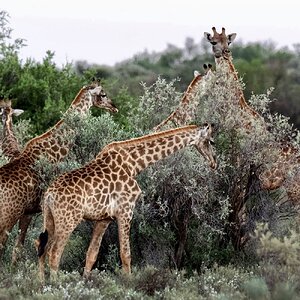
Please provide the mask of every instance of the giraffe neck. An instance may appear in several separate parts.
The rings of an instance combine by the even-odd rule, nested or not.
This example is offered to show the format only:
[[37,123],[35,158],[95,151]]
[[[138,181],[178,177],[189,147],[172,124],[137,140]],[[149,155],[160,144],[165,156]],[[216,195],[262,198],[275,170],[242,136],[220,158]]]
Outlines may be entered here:
[[87,87],[83,87],[78,93],[72,102],[70,106],[66,112],[66,114],[70,113],[75,111],[82,114],[86,114],[93,104],[92,103],[92,97],[89,93]]
[[7,116],[3,126],[3,133],[2,150],[3,154],[11,160],[12,159],[16,157],[20,154],[19,146],[17,138],[16,138],[12,128],[12,121],[11,117]]
[[[51,162],[58,162],[65,158],[69,151],[71,144],[71,138],[74,134],[73,130],[68,127],[64,122],[62,118],[49,130],[45,133],[31,140],[25,145],[22,155],[34,161],[38,159],[42,156],[44,156]],[[92,100],[87,88],[83,87],[74,99],[66,113],[67,114],[71,112],[76,111],[82,114],[86,113],[92,105]]]
[[110,160],[111,154],[115,155],[115,159],[119,164],[121,162],[131,175],[135,176],[150,165],[191,144],[195,139],[198,133],[199,127],[193,125],[179,128],[158,133],[151,134],[143,137],[121,142],[115,142],[107,145],[96,158],[101,160],[106,159]]
[[179,105],[175,111],[169,115],[169,116],[153,129],[154,133],[158,131],[169,122],[173,122],[176,126],[183,126],[187,124],[188,122],[192,120],[193,116],[192,116],[194,109],[194,107],[189,107],[193,99],[193,97],[197,89],[198,85],[202,79],[203,77],[202,75],[198,74],[198,76],[197,74],[189,85],[182,98]]
[[[233,75],[234,81],[235,79],[238,83],[239,79],[238,74],[233,64],[231,55],[226,59],[222,57],[218,58],[215,58],[215,62],[217,67],[221,65],[225,64],[228,69],[229,69],[229,73]],[[238,87],[237,91],[239,102],[240,107],[251,115],[256,118],[261,118],[261,116],[252,108],[247,104],[244,94],[241,87]]]

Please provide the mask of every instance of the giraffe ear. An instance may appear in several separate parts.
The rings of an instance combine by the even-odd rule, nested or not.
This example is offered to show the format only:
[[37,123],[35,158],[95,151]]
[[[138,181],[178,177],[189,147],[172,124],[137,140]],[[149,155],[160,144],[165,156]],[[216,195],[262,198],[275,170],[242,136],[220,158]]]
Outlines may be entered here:
[[195,70],[194,71],[194,77],[196,77],[201,75],[199,71]]
[[14,109],[13,111],[13,115],[16,116],[17,116],[21,115],[24,111],[25,110],[18,109]]
[[208,123],[204,123],[203,126],[204,126],[201,131],[202,132],[202,136],[206,138],[209,136],[211,136],[214,125]]
[[234,33],[227,35],[228,43],[228,44],[232,43],[235,39],[237,35],[236,33]]
[[204,32],[204,37],[207,41],[211,42],[212,38],[210,33],[206,32]]

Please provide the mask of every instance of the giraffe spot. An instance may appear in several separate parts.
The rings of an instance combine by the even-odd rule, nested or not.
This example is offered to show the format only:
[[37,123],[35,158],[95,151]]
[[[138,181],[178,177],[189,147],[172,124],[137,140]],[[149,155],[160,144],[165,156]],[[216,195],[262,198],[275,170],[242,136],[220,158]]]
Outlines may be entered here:
[[119,176],[119,178],[120,180],[124,182],[128,179],[128,175],[125,173]]
[[105,173],[105,175],[110,173],[110,171],[111,173],[110,168],[106,167],[107,168],[102,168],[101,171],[104,175]]
[[115,185],[114,182],[110,182],[109,185],[109,190],[112,191],[115,189]]
[[115,184],[116,191],[121,191],[122,187],[122,183],[119,181],[118,180]]
[[176,144],[180,143],[180,138],[177,136],[175,136],[175,142]]
[[119,165],[122,163],[122,159],[121,155],[117,155],[116,160]]
[[131,154],[132,158],[135,160],[139,157],[138,153],[135,151],[134,150]]
[[111,156],[109,155],[105,158],[104,162],[105,160],[105,163],[109,164],[111,161]]
[[117,164],[116,161],[112,161],[111,164],[110,164],[112,169],[116,169],[117,168]]
[[62,156],[66,156],[68,152],[67,149],[63,148],[60,149],[60,153]]
[[169,141],[167,146],[171,148],[173,147],[174,143],[173,141]]
[[135,164],[135,160],[134,160],[130,157],[129,156],[127,161],[130,165],[134,165]]
[[146,168],[145,167],[145,164],[144,160],[140,158],[137,162],[142,169]]
[[109,180],[105,179],[102,180],[104,181],[102,181],[104,186],[108,186],[109,184]]
[[116,173],[112,173],[112,176],[111,177],[113,181],[116,181],[118,179],[118,175]]
[[[59,149],[58,144],[57,146],[56,144],[52,146],[51,150],[55,152],[57,152]],[[47,148],[51,147],[50,146],[48,142],[48,147]]]
[[154,150],[155,149],[150,148],[152,149],[148,149],[148,154],[151,155],[153,154]]

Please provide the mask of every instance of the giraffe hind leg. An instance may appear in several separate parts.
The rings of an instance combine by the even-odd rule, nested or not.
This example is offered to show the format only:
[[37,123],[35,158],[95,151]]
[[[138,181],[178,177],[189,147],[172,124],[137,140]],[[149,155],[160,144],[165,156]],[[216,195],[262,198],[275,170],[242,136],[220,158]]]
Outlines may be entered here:
[[87,278],[96,260],[99,250],[103,236],[107,228],[111,221],[111,219],[104,219],[106,220],[97,221],[94,226],[92,238],[86,255],[86,262],[83,276]]

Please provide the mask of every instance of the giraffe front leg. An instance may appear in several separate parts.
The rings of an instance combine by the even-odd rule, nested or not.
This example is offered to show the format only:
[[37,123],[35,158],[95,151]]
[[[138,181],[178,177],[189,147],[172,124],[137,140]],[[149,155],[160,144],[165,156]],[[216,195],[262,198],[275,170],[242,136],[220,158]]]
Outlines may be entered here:
[[120,251],[120,255],[122,263],[122,268],[124,272],[130,274],[131,272],[131,259],[130,242],[129,238],[130,232],[130,224],[131,220],[132,219],[127,216],[120,216],[118,219],[118,229],[119,235]]
[[86,262],[83,275],[84,277],[88,277],[97,257],[103,236],[107,228],[111,221],[111,219],[104,219],[106,220],[97,221],[94,226],[92,238],[86,255]]
[[7,232],[4,228],[4,230],[1,230],[0,233],[0,259],[3,255],[5,246],[8,236]]
[[17,238],[15,245],[13,249],[12,256],[12,264],[15,265],[19,257],[20,252],[24,245],[25,237],[30,223],[32,218],[32,216],[27,215],[23,215],[19,220],[19,228],[20,232]]
[[[0,228],[0,259],[3,255],[5,250],[5,245],[7,241],[9,235],[15,223],[15,220],[12,220],[11,222]],[[0,225],[1,227],[1,223]],[[5,223],[5,220],[4,221]]]

